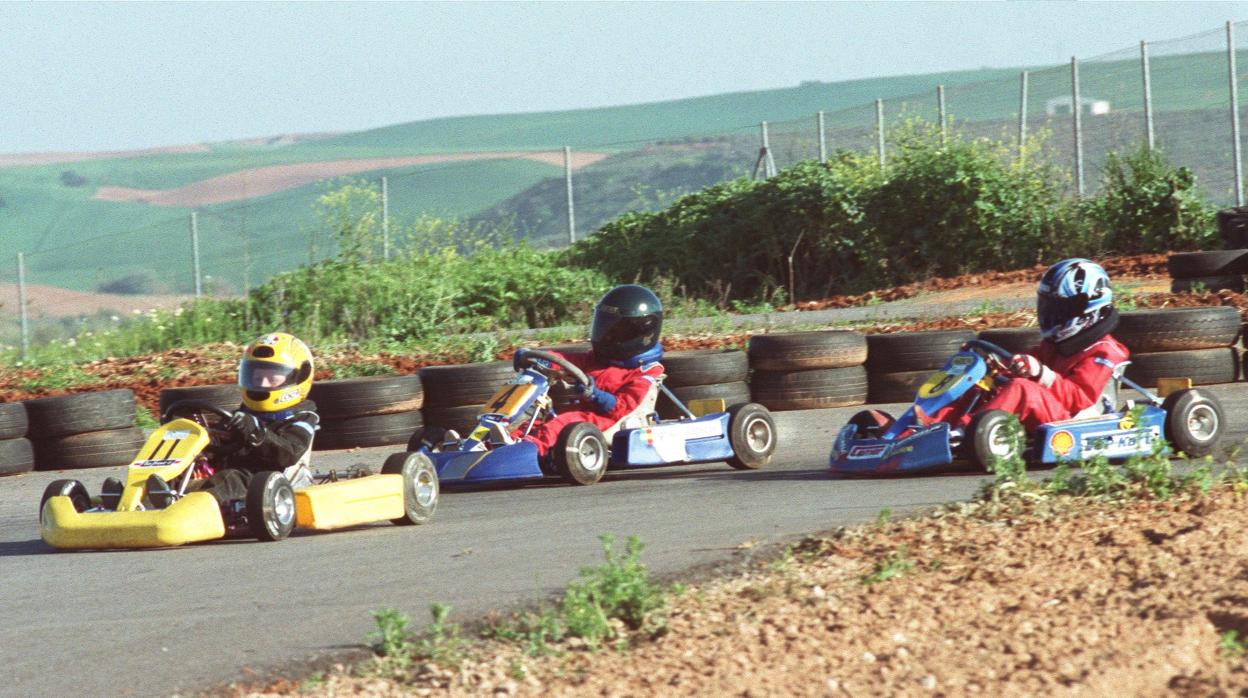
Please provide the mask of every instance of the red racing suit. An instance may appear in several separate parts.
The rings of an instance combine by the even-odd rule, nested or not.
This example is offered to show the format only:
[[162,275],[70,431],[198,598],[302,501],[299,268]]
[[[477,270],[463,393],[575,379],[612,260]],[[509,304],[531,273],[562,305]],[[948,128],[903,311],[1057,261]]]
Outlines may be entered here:
[[544,456],[555,444],[561,431],[568,425],[577,422],[589,422],[604,431],[635,410],[665,371],[659,362],[642,363],[638,368],[624,368],[597,361],[591,352],[559,354],[586,373],[599,389],[615,396],[615,405],[607,413],[600,412],[587,402],[582,402],[586,407],[564,411],[536,427],[525,439],[538,445],[539,456]]
[[[998,385],[987,401],[975,413],[996,408],[1016,414],[1028,432],[1043,423],[1068,419],[1097,403],[1115,368],[1129,359],[1129,350],[1110,335],[1106,335],[1086,349],[1070,356],[1062,356],[1054,343],[1046,340],[1026,352],[1052,370],[1052,374],[1043,375],[1037,380],[1014,376],[1009,382]],[[934,416],[936,421],[954,422],[958,413],[955,403]],[[955,426],[967,426],[972,415],[967,414]]]

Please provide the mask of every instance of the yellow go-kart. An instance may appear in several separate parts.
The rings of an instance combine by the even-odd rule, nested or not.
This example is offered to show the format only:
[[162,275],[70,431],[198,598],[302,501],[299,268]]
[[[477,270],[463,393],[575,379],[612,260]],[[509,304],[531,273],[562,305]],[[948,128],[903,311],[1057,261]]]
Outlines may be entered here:
[[[245,500],[220,504],[210,492],[187,490],[193,481],[214,473],[214,460],[231,451],[235,440],[225,426],[234,414],[211,404],[190,400],[171,404],[162,417],[163,424],[150,435],[125,474],[123,482],[111,477],[95,498],[79,480],[56,480],[45,489],[40,504],[41,539],[59,549],[142,548],[171,546],[230,537],[252,537],[270,542],[286,538],[294,528],[328,530],[388,520],[399,525],[426,523],[435,512],[440,485],[432,462],[422,453],[396,453],[386,460],[379,475],[356,470],[315,474],[309,468],[311,445],[296,464],[282,471],[258,472],[251,478]],[[315,413],[301,411],[288,419],[316,421]],[[164,488],[148,488],[155,474],[167,484]]]

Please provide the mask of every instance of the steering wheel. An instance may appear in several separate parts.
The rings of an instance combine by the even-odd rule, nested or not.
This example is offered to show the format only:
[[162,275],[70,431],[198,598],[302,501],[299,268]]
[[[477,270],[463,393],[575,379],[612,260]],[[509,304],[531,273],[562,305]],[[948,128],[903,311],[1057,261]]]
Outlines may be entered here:
[[535,359],[543,360],[557,366],[582,386],[590,385],[590,380],[581,369],[561,356],[549,352],[538,350],[528,350],[525,355],[523,360],[526,367],[531,367],[540,372],[548,378],[554,380],[563,378],[556,374],[550,369],[538,363]]
[[995,344],[981,339],[971,339],[966,342],[965,346],[975,351],[985,358],[990,374],[996,375],[1013,376],[1006,366],[1014,354]]
[[161,415],[161,423],[165,423],[177,416],[200,416],[206,413],[217,416],[223,424],[232,418],[234,413],[211,403],[199,400],[188,399],[177,401],[169,405]]

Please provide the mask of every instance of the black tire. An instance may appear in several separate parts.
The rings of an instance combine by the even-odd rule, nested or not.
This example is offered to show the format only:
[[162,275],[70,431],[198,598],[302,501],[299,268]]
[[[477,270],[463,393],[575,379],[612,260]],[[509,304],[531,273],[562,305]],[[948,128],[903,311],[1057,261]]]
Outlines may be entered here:
[[879,438],[895,422],[895,418],[887,412],[880,410],[864,410],[856,413],[847,421],[847,425],[854,425],[856,434],[861,438]]
[[755,403],[742,403],[729,406],[729,436],[734,455],[726,461],[732,468],[740,470],[752,470],[762,468],[769,463],[775,451],[777,443],[777,430],[773,419],[766,408]]
[[382,474],[400,474],[403,478],[403,488],[405,515],[389,520],[396,525],[417,525],[429,522],[436,510],[439,493],[439,483],[435,467],[427,455],[420,453],[407,452],[393,454],[386,459],[381,470]]
[[690,386],[700,386],[727,383],[744,382],[748,379],[749,361],[745,352],[734,349],[709,349],[705,350],[679,351],[665,354],[661,361],[666,375],[665,384],[671,388]]
[[52,482],[46,487],[41,497],[39,507],[39,520],[42,521],[42,513],[45,505],[49,499],[55,496],[69,496],[77,512],[84,512],[92,506],[89,494],[85,486],[81,481],[69,479],[60,479]]
[[548,346],[538,348],[543,351],[554,352],[561,354],[576,353],[586,353],[592,351],[592,345],[588,342],[578,342],[574,343],[564,343]]
[[748,353],[751,367],[758,370],[781,371],[807,370],[821,368],[837,368],[861,365],[866,361],[868,348],[865,337],[857,332],[845,330],[830,330],[790,333],[753,335],[749,340]]
[[913,402],[916,397],[918,389],[934,372],[933,368],[924,370],[886,373],[868,373],[868,395],[867,402],[872,404]]
[[1244,277],[1240,275],[1223,275],[1219,276],[1195,277],[1180,279],[1171,279],[1171,293],[1182,293],[1211,292],[1226,290],[1238,293],[1245,291]]
[[1119,325],[1112,335],[1129,348],[1132,353],[1164,352],[1232,346],[1238,337],[1242,321],[1238,309],[1227,306],[1213,306],[1154,310],[1144,310],[1121,313]]
[[1024,328],[996,328],[983,330],[978,333],[977,337],[981,340],[995,344],[1012,353],[1026,353],[1040,343],[1042,339],[1040,329],[1036,327],[1026,327]]
[[427,424],[414,430],[409,438],[407,445],[407,451],[412,452],[419,451],[427,440],[431,447],[436,446],[442,443],[444,439],[446,430],[443,428]]
[[861,365],[849,367],[790,372],[755,371],[750,382],[752,400],[774,411],[829,408],[864,404],[867,396],[867,372]]
[[1192,378],[1192,385],[1208,385],[1234,382],[1239,376],[1239,365],[1236,348],[1219,348],[1183,351],[1133,354],[1130,358],[1132,363],[1127,367],[1126,376],[1146,388],[1157,386],[1157,380],[1162,377],[1181,378]]
[[482,404],[460,406],[431,408],[427,406],[421,411],[427,425],[457,431],[461,436],[466,435],[474,429],[477,424],[478,418],[482,411]]
[[1248,249],[1233,249],[1174,253],[1167,258],[1167,269],[1172,279],[1186,279],[1198,277],[1210,277],[1240,275],[1248,273]]
[[[683,386],[672,389],[673,394],[683,403],[687,406],[690,401],[701,399],[723,399],[725,406],[751,402],[751,392],[748,384],[741,381],[711,385]],[[675,419],[684,415],[666,395],[661,394],[656,404],[656,410],[662,419]]]
[[551,454],[556,473],[568,483],[578,485],[591,485],[597,483],[606,471],[609,458],[609,448],[601,431],[593,424],[586,422],[575,422],[565,427],[560,433]]
[[1024,445],[1020,428],[1017,438],[1010,440],[1007,431],[1010,423],[1018,421],[1015,416],[1003,410],[986,410],[976,415],[969,425],[967,435],[967,454],[972,464],[988,472],[993,471],[996,458],[1006,459],[1016,455],[1021,455]]
[[309,397],[317,402],[320,416],[327,419],[346,418],[414,411],[422,408],[424,401],[424,393],[419,375],[383,375],[316,382],[312,387]]
[[294,491],[290,483],[282,473],[271,471],[256,472],[249,481],[245,504],[245,510],[251,535],[261,541],[279,541],[287,537],[294,528],[296,516]]
[[868,353],[866,364],[867,369],[872,372],[890,373],[940,368],[951,355],[957,352],[963,343],[976,337],[975,333],[968,330],[955,330],[951,331],[905,332],[867,335]]
[[187,400],[207,403],[231,412],[238,410],[242,401],[242,397],[239,385],[235,383],[168,388],[162,389],[159,398],[159,405],[160,415],[164,414],[169,406],[177,402]]
[[49,440],[34,440],[35,469],[42,471],[107,467],[129,464],[133,460],[145,442],[143,431],[136,426],[121,429],[107,430],[76,434]]
[[136,416],[136,404],[133,392],[128,389],[112,390],[68,395],[30,400],[25,403],[29,421],[28,436],[40,440],[81,433],[118,429],[134,425]]
[[425,406],[430,407],[448,407],[470,405],[482,405],[493,396],[502,385],[514,378],[515,372],[510,361],[501,361],[486,363],[424,367],[418,372],[425,391]]
[[1231,249],[1248,248],[1248,207],[1237,207],[1219,211],[1216,215],[1216,222],[1224,248]]
[[24,438],[0,440],[0,476],[20,474],[32,471],[34,467],[34,454],[31,442]]
[[1201,457],[1212,454],[1224,430],[1225,419],[1221,404],[1214,395],[1198,390],[1180,390],[1168,396],[1162,406],[1166,411],[1165,436],[1175,450],[1191,457]]
[[0,403],[0,440],[14,439],[26,436],[28,429],[28,418],[25,404],[21,402],[11,402],[9,403]]
[[406,444],[412,433],[424,424],[421,412],[416,411],[329,420],[322,421],[320,430],[316,434],[313,444],[315,450],[341,449]]

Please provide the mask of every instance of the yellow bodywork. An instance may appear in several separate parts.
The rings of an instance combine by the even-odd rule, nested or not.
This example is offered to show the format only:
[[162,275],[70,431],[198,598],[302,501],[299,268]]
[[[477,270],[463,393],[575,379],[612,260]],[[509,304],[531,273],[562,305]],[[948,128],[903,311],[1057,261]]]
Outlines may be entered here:
[[78,512],[68,496],[56,496],[48,499],[41,514],[41,533],[43,540],[53,547],[67,549],[164,547],[222,538],[225,534],[224,525],[216,499],[206,492],[192,492],[166,509],[143,511]]
[[154,473],[176,486],[175,479],[179,478],[192,463],[194,459],[209,443],[209,436],[205,427],[189,419],[177,419],[163,425],[151,434],[127,470],[124,489],[117,511],[122,512],[137,511],[143,496],[146,480]]
[[495,413],[503,415],[510,420],[518,416],[519,409],[526,403],[537,389],[536,385],[525,383],[512,383],[504,386],[482,407],[482,413]]
[[725,400],[721,398],[693,399],[688,401],[686,406],[695,417],[700,417],[712,414],[725,412],[727,409]]
[[1159,397],[1166,398],[1171,394],[1180,390],[1188,389],[1192,388],[1192,382],[1191,378],[1164,377],[1159,377],[1157,383],[1157,393]]
[[405,516],[403,476],[396,474],[380,474],[310,486],[295,491],[296,517],[296,528],[327,530],[398,518]]

